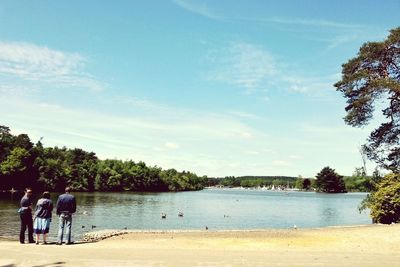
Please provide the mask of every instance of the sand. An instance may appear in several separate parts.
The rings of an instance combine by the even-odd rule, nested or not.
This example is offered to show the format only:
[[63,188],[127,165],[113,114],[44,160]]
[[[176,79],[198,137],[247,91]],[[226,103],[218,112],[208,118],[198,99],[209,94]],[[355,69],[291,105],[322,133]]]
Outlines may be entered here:
[[135,232],[107,239],[94,243],[79,243],[68,246],[26,244],[22,245],[15,241],[0,241],[0,266],[400,266],[400,225],[372,225],[368,226],[343,227],[314,229],[302,229],[239,231],[191,231]]

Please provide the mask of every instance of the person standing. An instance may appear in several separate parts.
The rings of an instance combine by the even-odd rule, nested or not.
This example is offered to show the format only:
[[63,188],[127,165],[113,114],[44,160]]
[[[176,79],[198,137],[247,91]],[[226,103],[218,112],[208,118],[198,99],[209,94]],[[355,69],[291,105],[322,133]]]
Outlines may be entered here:
[[25,234],[27,227],[28,229],[28,239],[29,243],[35,243],[33,237],[33,231],[32,210],[32,189],[30,188],[26,188],[25,190],[25,194],[22,198],[20,202],[20,208],[19,210],[21,222],[20,235],[20,243],[23,244],[25,243]]
[[72,218],[72,214],[76,212],[76,201],[74,196],[69,192],[71,191],[70,187],[65,187],[65,193],[59,196],[56,206],[56,212],[59,217],[59,221],[58,240],[57,245],[61,245],[63,241],[64,229],[66,225],[66,232],[67,240],[66,245],[72,244],[71,239]]
[[52,201],[50,199],[50,193],[46,191],[42,194],[42,198],[38,200],[34,216],[34,225],[33,229],[35,234],[36,234],[36,244],[39,244],[40,236],[40,234],[43,234],[43,243],[47,245],[46,237],[49,230],[52,215],[53,205]]

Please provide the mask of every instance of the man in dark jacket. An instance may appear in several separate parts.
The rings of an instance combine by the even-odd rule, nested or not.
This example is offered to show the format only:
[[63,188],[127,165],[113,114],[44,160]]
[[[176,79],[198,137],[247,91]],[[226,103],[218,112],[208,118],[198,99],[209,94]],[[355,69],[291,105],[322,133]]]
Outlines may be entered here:
[[66,226],[66,230],[67,240],[66,244],[72,244],[71,239],[72,214],[75,213],[76,209],[76,201],[74,196],[70,194],[70,188],[66,186],[65,190],[65,194],[60,195],[57,202],[56,208],[56,212],[59,217],[59,223],[58,240],[57,244],[61,245],[63,240],[64,228],[64,226]]
[[25,190],[25,194],[22,198],[20,202],[20,208],[19,210],[21,222],[20,235],[20,243],[24,245],[25,239],[25,234],[27,227],[28,229],[28,239],[29,243],[35,243],[34,239],[33,238],[33,230],[32,209],[32,198],[31,200],[32,193],[32,189],[30,188],[26,188]]

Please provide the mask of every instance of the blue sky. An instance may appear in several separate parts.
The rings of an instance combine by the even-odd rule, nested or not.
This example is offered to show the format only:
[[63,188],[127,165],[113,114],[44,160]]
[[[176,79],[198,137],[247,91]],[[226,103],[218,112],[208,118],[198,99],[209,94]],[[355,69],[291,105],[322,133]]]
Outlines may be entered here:
[[[323,166],[331,166],[342,174],[349,175],[362,164],[358,149],[377,122],[362,129],[355,129],[343,123],[345,101],[332,85],[340,79],[341,65],[354,56],[365,41],[382,41],[391,29],[399,26],[400,1],[207,1],[193,0],[147,1],[12,1],[2,0],[0,5],[0,124],[9,126],[16,133],[28,133],[35,142],[42,136],[45,146],[79,147],[96,153],[101,158],[131,159],[162,167],[193,171],[200,175],[216,176],[235,175],[287,175],[313,177]],[[368,165],[370,173],[374,166],[370,161]]]

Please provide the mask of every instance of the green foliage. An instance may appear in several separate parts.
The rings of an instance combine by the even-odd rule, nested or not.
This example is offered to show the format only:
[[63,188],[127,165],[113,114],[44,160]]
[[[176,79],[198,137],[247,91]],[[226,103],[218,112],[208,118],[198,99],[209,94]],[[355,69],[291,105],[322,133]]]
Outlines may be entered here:
[[372,190],[372,186],[371,177],[361,176],[347,176],[343,178],[343,179],[345,183],[346,190],[350,192],[369,192]]
[[178,191],[203,189],[208,177],[200,177],[190,172],[179,172],[173,169],[163,170],[158,167],[149,167],[143,162],[112,160],[99,160],[93,152],[87,152],[78,148],[72,149],[53,147],[44,148],[40,141],[33,145],[26,134],[15,136],[11,134],[8,127],[0,126],[0,189],[22,189],[28,185],[38,190],[61,191],[68,185],[77,191]]
[[311,188],[311,183],[310,179],[305,178],[305,179],[300,176],[296,179],[296,183],[295,186],[297,189],[304,190],[310,190]]
[[303,180],[303,189],[308,190],[312,189],[311,188],[311,184],[312,184],[310,180],[311,179],[306,179],[308,178],[304,179]]
[[296,177],[276,176],[244,176],[240,177],[228,176],[223,178],[208,178],[207,183],[208,186],[214,186],[219,185],[227,187],[256,187],[273,186],[271,185],[278,186],[287,187],[289,184],[289,187],[295,187]]
[[10,132],[10,128],[5,126],[1,126],[0,124],[0,162],[4,161],[7,156],[10,152],[13,146],[14,146],[15,138]]
[[361,168],[356,168],[352,176],[348,176],[344,177],[345,186],[347,191],[354,192],[369,192],[373,190],[373,179],[371,176],[367,176],[364,167],[359,167]]
[[342,193],[346,192],[345,184],[343,180],[343,177],[337,174],[334,169],[333,169],[329,167],[325,167],[317,174],[316,179],[316,183],[317,191],[321,192],[332,193]]
[[303,188],[303,183],[304,179],[300,176],[296,179],[295,187],[298,189],[302,190]]
[[12,175],[26,170],[26,162],[29,156],[29,152],[26,149],[18,147],[15,147],[3,162],[1,162],[0,167],[2,174],[8,175]]
[[400,172],[400,79],[400,27],[392,30],[387,39],[381,42],[370,42],[366,43],[361,47],[357,57],[353,58],[343,65],[342,72],[342,79],[334,85],[340,91],[347,100],[347,105],[345,109],[347,113],[344,119],[346,123],[354,127],[358,127],[366,125],[372,118],[376,102],[381,103],[381,99],[385,98],[385,107],[382,111],[383,116],[387,119],[380,126],[371,133],[366,144],[363,149],[369,158],[375,161],[383,167],[396,172]]
[[370,208],[371,212],[371,217],[375,223],[380,223],[387,224],[396,223],[400,222],[400,173],[393,173],[388,175],[387,175],[378,183],[376,187],[376,191],[370,194],[363,202],[360,209]]

